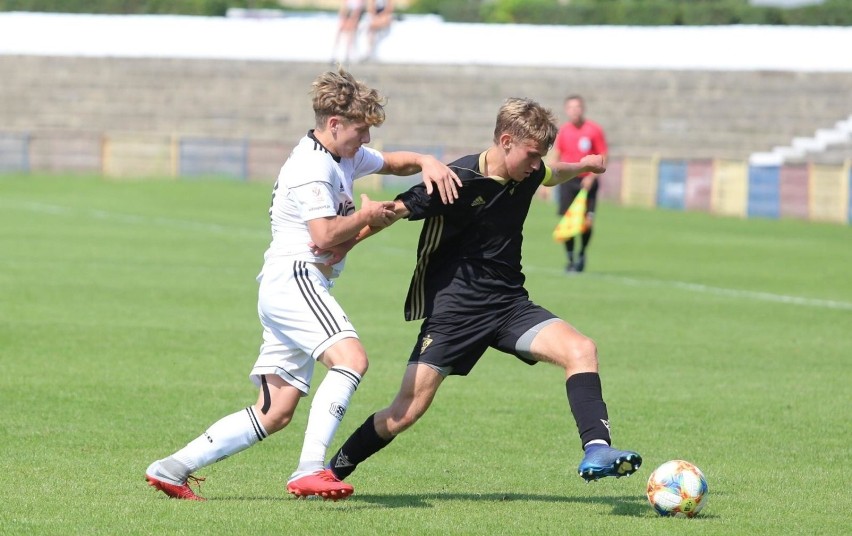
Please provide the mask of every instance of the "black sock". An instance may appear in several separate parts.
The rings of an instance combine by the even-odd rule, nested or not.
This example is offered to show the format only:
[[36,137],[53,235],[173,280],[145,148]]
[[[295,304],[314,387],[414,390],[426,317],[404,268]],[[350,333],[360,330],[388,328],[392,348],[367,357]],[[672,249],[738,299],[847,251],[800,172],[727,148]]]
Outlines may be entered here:
[[353,432],[343,445],[331,459],[329,463],[330,468],[337,478],[342,480],[347,477],[356,469],[357,465],[389,444],[393,438],[386,440],[380,437],[374,427],[374,414],[369,416],[366,420],[357,430]]
[[580,256],[584,256],[587,247],[591,239],[592,233],[592,229],[590,226],[587,231],[584,232],[581,236],[581,241]]
[[568,239],[565,243],[565,247],[568,257],[569,263],[573,263],[574,257],[573,250],[574,252],[574,237]]
[[570,408],[576,422],[581,441],[581,445],[585,446],[590,440],[605,440],[607,444],[611,444],[608,415],[606,405],[602,398],[602,389],[599,374],[591,372],[573,374],[566,380],[566,387]]

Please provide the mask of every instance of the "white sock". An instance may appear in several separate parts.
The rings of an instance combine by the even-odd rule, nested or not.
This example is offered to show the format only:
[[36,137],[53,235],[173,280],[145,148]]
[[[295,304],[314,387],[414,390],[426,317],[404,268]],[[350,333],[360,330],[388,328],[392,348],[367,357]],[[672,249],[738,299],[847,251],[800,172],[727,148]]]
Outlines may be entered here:
[[[224,417],[215,423],[204,433],[171,456],[170,458],[185,466],[187,471],[186,475],[175,475],[184,481],[188,475],[198,470],[246,449],[267,437],[267,433],[257,417],[254,408],[250,406],[233,414]],[[168,466],[173,467],[173,463]]]
[[313,398],[307,424],[303,446],[298,467],[295,474],[310,473],[324,468],[326,454],[330,443],[334,436],[347,409],[352,396],[357,388],[362,376],[353,370],[343,366],[336,366],[331,368],[317,390]]
[[601,439],[597,440],[592,440],[588,442],[584,445],[584,450],[590,446],[591,445],[608,445],[608,443],[604,440]]

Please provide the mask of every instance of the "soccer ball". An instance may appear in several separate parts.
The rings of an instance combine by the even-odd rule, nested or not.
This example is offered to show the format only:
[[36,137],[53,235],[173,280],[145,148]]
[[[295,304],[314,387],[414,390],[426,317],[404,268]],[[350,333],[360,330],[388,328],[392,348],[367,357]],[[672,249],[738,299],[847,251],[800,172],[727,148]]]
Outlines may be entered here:
[[693,517],[697,515],[707,502],[708,485],[705,477],[701,470],[690,462],[679,460],[672,460],[662,464],[650,475],[647,486],[647,496],[651,505],[660,516],[680,517]]

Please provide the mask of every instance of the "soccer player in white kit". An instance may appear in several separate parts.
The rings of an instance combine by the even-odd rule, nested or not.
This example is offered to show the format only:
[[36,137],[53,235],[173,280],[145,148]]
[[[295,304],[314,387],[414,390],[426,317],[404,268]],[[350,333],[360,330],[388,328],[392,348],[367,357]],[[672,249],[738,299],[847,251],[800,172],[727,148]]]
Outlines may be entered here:
[[393,202],[372,201],[362,193],[360,210],[353,203],[353,179],[375,173],[403,176],[421,172],[428,191],[435,187],[448,204],[458,197],[459,176],[432,156],[406,151],[383,153],[363,145],[370,141],[370,128],[384,123],[383,96],[342,69],[321,74],[311,86],[316,127],[300,140],[283,166],[274,187],[270,212],[272,236],[259,276],[258,312],[263,329],[263,343],[249,378],[260,388],[257,402],[215,422],[205,432],[168,457],[152,462],[145,472],[148,483],[173,499],[204,500],[189,487],[189,481],[200,481],[192,473],[258,443],[289,424],[300,398],[309,395],[315,360],[330,368],[313,397],[299,465],[288,481],[287,490],[298,497],[315,496],[335,500],[346,498],[353,492],[352,486],[337,479],[324,465],[327,449],[368,366],[367,355],[347,315],[329,292],[333,280],[343,271],[345,254],[351,249],[360,230],[367,226],[381,228],[391,223]]

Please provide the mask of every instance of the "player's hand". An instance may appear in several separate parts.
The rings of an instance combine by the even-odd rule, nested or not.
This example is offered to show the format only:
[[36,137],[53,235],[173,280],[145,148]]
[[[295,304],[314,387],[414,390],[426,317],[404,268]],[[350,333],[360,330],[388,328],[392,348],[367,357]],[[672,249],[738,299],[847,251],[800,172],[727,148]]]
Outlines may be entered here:
[[429,155],[424,155],[420,162],[423,179],[427,194],[431,194],[436,186],[444,204],[453,204],[458,197],[458,190],[462,185],[461,179],[447,166],[435,158]]
[[594,155],[587,155],[582,158],[579,163],[584,167],[583,172],[591,172],[596,174],[600,174],[606,172],[606,157],[603,155]]
[[390,201],[374,201],[370,200],[367,194],[361,194],[361,211],[367,216],[367,225],[380,228],[386,227],[393,223],[395,215],[394,208],[394,202]]

